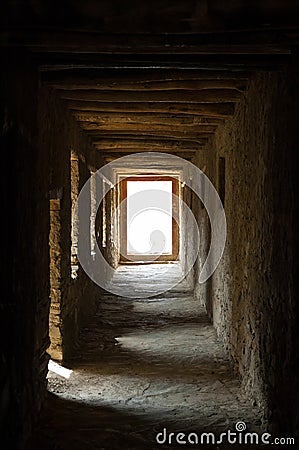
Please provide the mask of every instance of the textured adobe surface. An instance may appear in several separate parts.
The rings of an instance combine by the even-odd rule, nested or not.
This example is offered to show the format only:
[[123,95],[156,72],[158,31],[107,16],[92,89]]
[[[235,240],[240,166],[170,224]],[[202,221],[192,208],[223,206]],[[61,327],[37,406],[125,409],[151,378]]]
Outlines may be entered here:
[[[290,394],[287,386],[294,381],[289,372],[295,349],[295,337],[292,333],[295,323],[292,270],[293,264],[293,249],[290,244],[293,231],[293,197],[291,181],[291,156],[292,102],[288,72],[274,73],[257,74],[236,110],[234,117],[216,132],[210,153],[211,157],[200,159],[199,164],[207,166],[207,172],[218,188],[218,157],[224,157],[226,162],[225,207],[228,229],[226,249],[222,260],[210,283],[212,306],[209,306],[217,332],[229,350],[242,379],[243,388],[255,404],[259,405],[271,420],[274,427],[279,424],[287,428],[290,424],[293,413],[289,408]],[[199,220],[203,236],[207,236],[205,215],[201,214]],[[197,287],[199,298],[203,288]]]

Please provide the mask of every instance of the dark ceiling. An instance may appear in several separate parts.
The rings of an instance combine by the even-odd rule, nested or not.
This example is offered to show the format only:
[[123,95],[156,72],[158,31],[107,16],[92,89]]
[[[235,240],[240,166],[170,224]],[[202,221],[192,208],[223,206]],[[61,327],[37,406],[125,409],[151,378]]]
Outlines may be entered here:
[[144,150],[171,152],[191,159],[196,151],[206,148],[217,128],[234,113],[235,106],[243,97],[250,78],[260,71],[284,70],[298,52],[299,32],[299,1],[283,0],[226,0],[143,1],[50,0],[2,1],[0,11],[2,31],[1,42],[5,50],[26,49],[39,67],[42,83],[54,89],[93,144],[107,158]]

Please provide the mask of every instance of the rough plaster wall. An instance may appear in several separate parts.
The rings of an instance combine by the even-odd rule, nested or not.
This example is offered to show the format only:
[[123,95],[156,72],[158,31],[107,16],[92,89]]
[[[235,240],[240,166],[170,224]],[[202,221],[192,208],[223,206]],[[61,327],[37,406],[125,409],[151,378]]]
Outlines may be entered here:
[[[119,202],[117,187],[110,189],[111,186],[104,181],[101,175],[97,174],[95,178],[93,187],[96,198],[93,208],[92,215],[95,219],[95,240],[102,254],[110,266],[114,269],[118,267],[120,256],[118,238],[119,240],[119,231],[117,227],[117,222],[118,218],[115,209],[118,208]],[[100,152],[97,152],[94,156],[94,165],[95,163],[94,173],[101,169],[105,164]],[[111,280],[111,274],[105,266],[101,269],[104,271],[103,278],[108,284]],[[103,247],[103,238],[105,236],[105,243]],[[104,194],[104,198],[101,202],[100,199]],[[113,179],[113,174],[110,173],[111,179]],[[98,209],[96,211],[96,205],[98,205]],[[102,288],[98,289],[103,292]],[[98,264],[102,264],[100,260]]]
[[[205,308],[210,319],[212,320],[213,311],[211,291],[211,279],[202,284],[199,284],[198,279],[207,257],[210,245],[210,224],[204,203],[196,196],[194,196],[193,203],[193,211],[198,223],[199,239],[199,250],[197,259],[194,268],[194,297],[198,300],[199,304]],[[206,148],[197,154],[197,156],[193,162],[210,180],[214,180],[215,166],[215,158],[214,158],[210,148]],[[203,198],[206,202],[206,191],[203,180],[200,185]]]
[[78,252],[78,243],[79,221],[78,212],[76,206],[76,201],[78,197],[80,190],[80,176],[79,159],[77,155],[73,152],[71,152],[71,205],[72,209],[71,234],[71,263],[74,273],[73,275],[76,276],[78,267],[78,260],[77,256]]
[[58,360],[62,361],[63,357],[62,332],[61,325],[61,313],[62,299],[61,278],[60,276],[62,267],[61,266],[62,262],[61,221],[60,200],[54,199],[50,201],[50,221],[49,240],[50,262],[50,295],[51,301],[50,306],[49,325],[50,345],[48,352],[51,356],[52,359]]
[[230,352],[242,379],[243,387],[252,401],[260,406],[266,417],[270,418],[273,428],[279,426],[285,429],[290,425],[292,412],[288,404],[290,397],[287,386],[290,378],[288,373],[292,355],[292,323],[294,319],[292,289],[292,220],[293,198],[291,186],[291,153],[290,128],[292,109],[291,94],[288,87],[289,78],[287,73],[264,73],[255,77],[243,99],[236,109],[235,116],[218,130],[206,161],[209,173],[214,184],[218,187],[217,165],[219,156],[226,157],[226,190],[225,207],[228,229],[227,243],[223,258],[211,281],[211,291],[213,302],[213,319],[217,332]]
[[[79,266],[77,279],[71,279],[71,214],[72,208],[71,199],[83,185],[88,178],[90,173],[87,167],[86,155],[88,155],[90,149],[88,140],[84,138],[75,121],[70,117],[61,101],[57,100],[55,92],[47,88],[42,88],[40,99],[40,144],[45,152],[50,155],[50,178],[49,189],[51,197],[57,192],[60,199],[60,211],[59,215],[60,225],[60,247],[61,253],[59,282],[55,292],[52,291],[53,300],[61,299],[60,308],[56,308],[56,316],[51,317],[59,329],[52,333],[52,339],[58,338],[55,345],[59,345],[59,332],[62,336],[63,359],[66,360],[72,356],[76,349],[80,329],[87,317],[94,312],[94,303],[97,293],[96,287],[89,279]],[[79,185],[72,186],[77,191],[72,193],[71,179],[71,153],[79,155]],[[86,248],[90,250],[90,237],[86,236]],[[51,266],[50,270],[54,273],[57,268]]]
[[1,338],[1,352],[0,417],[3,428],[1,432],[1,448],[22,448],[24,441],[30,433],[33,422],[41,406],[46,390],[46,377],[48,358],[46,351],[49,344],[48,335],[49,292],[48,277],[48,205],[45,193],[47,185],[47,160],[42,158],[37,139],[38,129],[37,123],[38,85],[37,68],[27,59],[26,55],[10,50],[2,55],[2,63],[5,68],[2,72],[2,88],[3,102],[1,108],[2,121],[1,126],[3,150],[2,156],[5,169],[1,177],[1,186],[4,235],[3,249],[8,253],[3,255],[6,290],[6,294],[2,293],[0,315],[3,322],[0,327],[3,334]]
[[107,238],[106,241],[106,246],[103,253],[107,261],[112,268],[116,269],[118,265],[119,261],[119,252],[117,248],[116,236],[115,227],[115,210],[117,207],[116,188],[110,189],[106,195],[106,234]]
[[[190,215],[187,214],[187,207],[185,210],[182,206],[183,211],[181,213],[180,242],[181,241],[180,255],[180,259],[182,267],[183,272],[186,273],[190,269],[185,278],[192,289],[194,288],[194,270],[192,262],[195,258],[196,247],[195,242],[195,235],[196,231],[194,228],[194,223],[190,219]],[[182,201],[188,208],[192,209],[193,205],[192,205],[194,197],[190,188],[186,186],[179,188],[181,189]]]

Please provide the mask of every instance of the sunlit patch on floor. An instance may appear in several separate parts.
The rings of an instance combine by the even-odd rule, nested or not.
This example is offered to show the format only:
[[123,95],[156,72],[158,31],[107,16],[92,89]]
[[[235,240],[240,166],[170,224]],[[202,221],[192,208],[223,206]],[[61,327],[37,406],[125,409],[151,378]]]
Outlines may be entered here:
[[48,364],[48,368],[49,372],[52,372],[66,379],[69,379],[73,371],[62,366],[50,359]]

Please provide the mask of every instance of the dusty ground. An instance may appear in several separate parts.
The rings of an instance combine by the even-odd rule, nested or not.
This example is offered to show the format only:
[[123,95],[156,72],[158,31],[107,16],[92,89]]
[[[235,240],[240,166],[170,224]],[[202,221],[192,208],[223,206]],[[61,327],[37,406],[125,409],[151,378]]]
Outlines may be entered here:
[[[215,432],[218,439],[220,431],[235,430],[235,424],[239,421],[244,421],[250,431],[258,430],[260,423],[257,410],[244,399],[237,379],[234,375],[227,357],[204,311],[200,310],[188,286],[182,283],[169,292],[156,298],[134,300],[121,298],[107,293],[99,300],[97,313],[92,323],[82,331],[82,345],[76,359],[68,366],[74,371],[68,380],[49,372],[49,399],[42,420],[30,445],[30,449],[73,450],[156,449],[165,447],[156,441],[156,435],[166,429],[169,444],[169,433],[187,433]],[[244,446],[216,444],[191,445],[174,443],[172,436],[170,448],[256,448]],[[126,271],[126,281],[130,278],[130,271]],[[141,278],[143,268],[138,269]],[[123,278],[113,282],[122,282]]]

